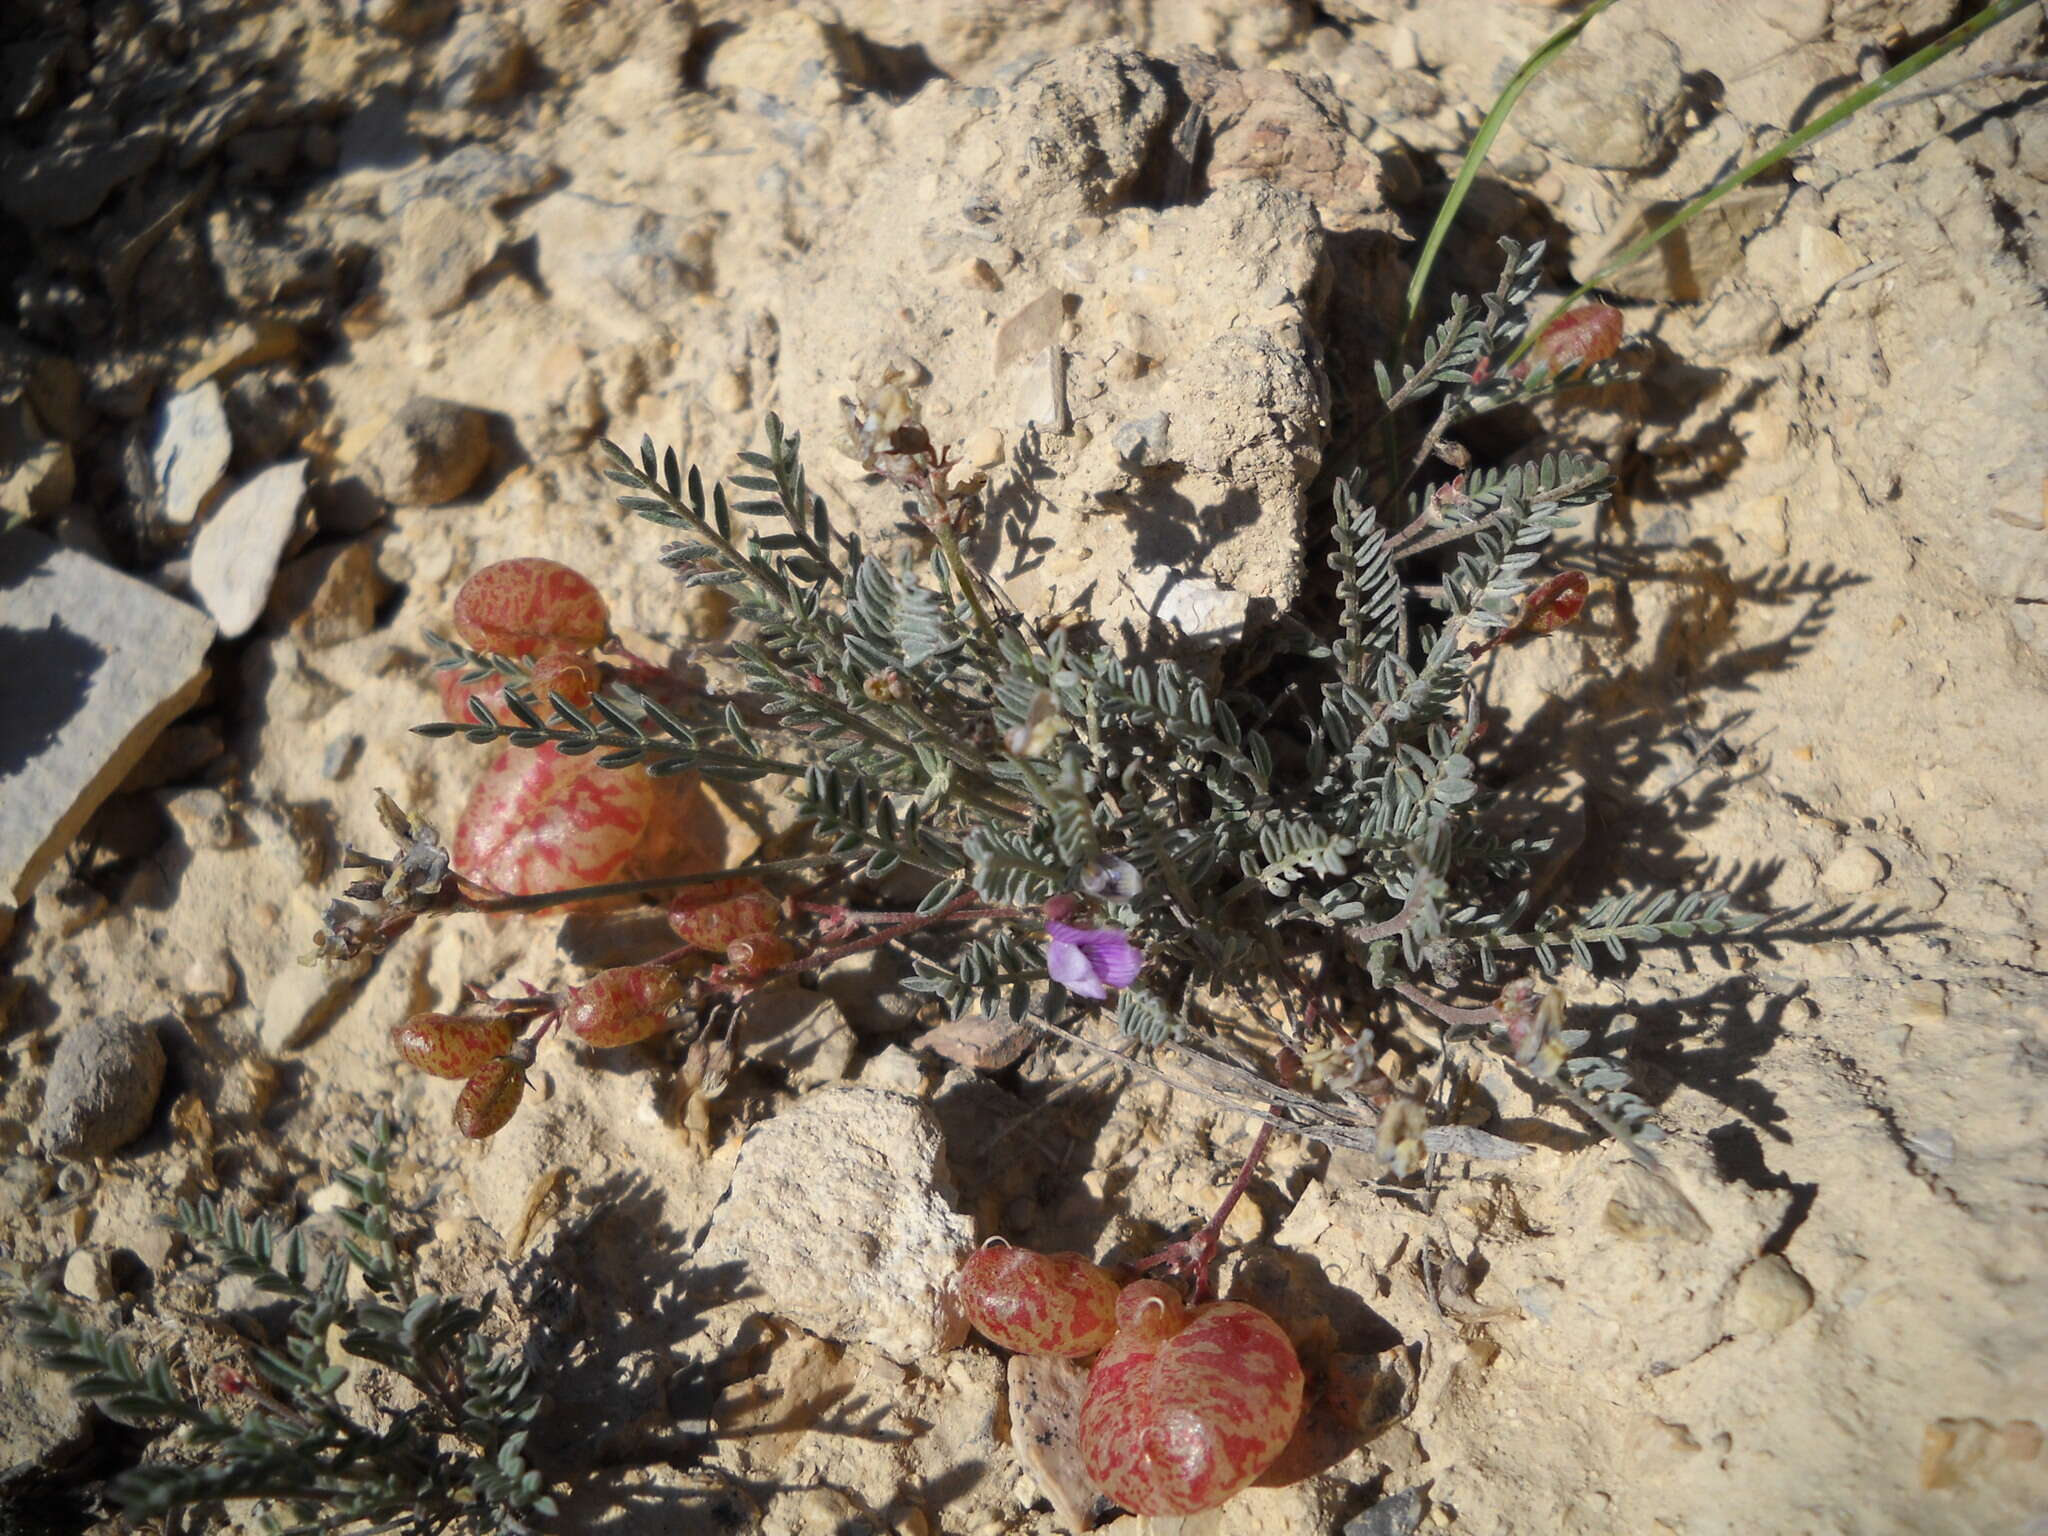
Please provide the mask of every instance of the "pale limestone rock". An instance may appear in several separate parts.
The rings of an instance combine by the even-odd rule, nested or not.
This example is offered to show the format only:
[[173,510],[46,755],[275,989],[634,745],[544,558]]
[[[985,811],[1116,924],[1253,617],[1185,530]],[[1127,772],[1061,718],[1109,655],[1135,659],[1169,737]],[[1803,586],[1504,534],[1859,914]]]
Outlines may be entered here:
[[205,678],[204,657],[215,628],[204,614],[81,554],[61,549],[31,532],[19,531],[0,537],[0,714],[10,725],[0,749],[0,908],[23,901],[90,815],[137,763],[161,729],[193,703]]
[[192,557],[192,587],[227,639],[247,633],[264,610],[280,558],[298,531],[305,498],[307,460],[295,460],[267,468],[229,496],[195,539]]
[[1852,897],[1866,893],[1882,883],[1891,874],[1888,865],[1875,851],[1865,845],[1852,843],[1846,846],[1820,871],[1819,882],[1829,891],[1839,896]]
[[537,239],[540,276],[563,309],[581,315],[618,340],[636,341],[684,322],[689,301],[704,289],[709,277],[713,224],[671,217],[638,205],[605,201],[579,193],[561,190],[540,201],[528,214],[528,226]]
[[1684,67],[1677,46],[1662,34],[1639,27],[1595,29],[1551,65],[1528,90],[1516,121],[1525,137],[1581,166],[1620,170],[1646,169],[1665,157],[1685,99]]
[[707,1272],[729,1264],[757,1291],[760,1308],[830,1338],[867,1344],[898,1360],[915,1360],[959,1343],[966,1329],[951,1294],[951,1280],[972,1242],[972,1224],[951,1205],[953,1192],[939,1127],[925,1108],[909,1096],[860,1086],[819,1089],[753,1131],[740,1154],[727,1200],[717,1211],[695,1263]]
[[500,233],[491,214],[440,196],[419,196],[406,203],[397,215],[397,247],[391,266],[389,289],[392,304],[404,314],[433,317],[452,311],[462,305],[471,279],[495,257]]
[[1781,1254],[1764,1254],[1738,1274],[1729,1303],[1730,1319],[1736,1331],[1743,1333],[1775,1333],[1793,1324],[1811,1308],[1815,1297],[1810,1285]]
[[65,1263],[62,1278],[63,1289],[69,1294],[82,1300],[93,1302],[104,1302],[114,1298],[115,1290],[107,1254],[98,1248],[80,1248],[73,1251]]
[[180,527],[192,525],[208,509],[222,484],[232,451],[232,438],[219,386],[209,381],[174,396],[166,403],[152,452],[151,466],[166,520]]

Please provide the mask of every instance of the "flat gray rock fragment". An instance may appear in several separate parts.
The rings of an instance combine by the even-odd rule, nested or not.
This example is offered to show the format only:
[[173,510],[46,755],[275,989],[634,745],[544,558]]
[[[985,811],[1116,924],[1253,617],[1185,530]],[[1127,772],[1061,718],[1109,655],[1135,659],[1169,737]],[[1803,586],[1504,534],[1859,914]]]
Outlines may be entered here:
[[88,817],[125,777],[167,723],[192,706],[206,677],[204,656],[216,630],[206,615],[98,562],[25,530],[0,536],[0,753],[0,912],[24,902]]
[[231,494],[199,533],[193,547],[191,580],[193,588],[226,639],[246,634],[264,610],[280,559],[297,530],[306,493],[306,460],[297,460],[267,468]]
[[209,380],[170,399],[165,405],[151,457],[151,466],[166,520],[181,527],[190,526],[207,509],[227,470],[234,445],[219,385]]

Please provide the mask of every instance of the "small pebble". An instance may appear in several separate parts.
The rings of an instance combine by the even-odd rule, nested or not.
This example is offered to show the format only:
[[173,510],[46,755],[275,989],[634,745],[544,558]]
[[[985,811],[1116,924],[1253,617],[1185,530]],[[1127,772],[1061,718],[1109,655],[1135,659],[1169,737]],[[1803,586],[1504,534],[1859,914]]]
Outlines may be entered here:
[[63,1288],[69,1294],[82,1300],[100,1302],[111,1300],[115,1294],[110,1263],[105,1253],[97,1249],[80,1248],[73,1251],[65,1265],[62,1278]]
[[322,774],[330,780],[339,780],[347,778],[360,758],[365,745],[365,737],[352,733],[335,738],[326,748],[322,760]]
[[48,1156],[87,1157],[108,1155],[138,1137],[149,1126],[163,1082],[167,1059],[154,1026],[115,1016],[89,1016],[74,1020],[59,1041],[45,1089],[43,1108],[35,1127],[36,1142]]
[[1884,860],[1869,847],[1859,844],[1849,844],[1819,874],[1820,883],[1830,891],[1838,895],[1851,896],[1869,891],[1884,881],[1890,872]]
[[969,434],[962,444],[962,450],[969,462],[977,468],[990,468],[1003,462],[1006,454],[1005,436],[999,428],[986,427]]
[[1815,1297],[1810,1285],[1781,1254],[1767,1254],[1750,1263],[1737,1277],[1730,1305],[1730,1316],[1739,1331],[1747,1333],[1775,1333],[1793,1324],[1811,1308]]

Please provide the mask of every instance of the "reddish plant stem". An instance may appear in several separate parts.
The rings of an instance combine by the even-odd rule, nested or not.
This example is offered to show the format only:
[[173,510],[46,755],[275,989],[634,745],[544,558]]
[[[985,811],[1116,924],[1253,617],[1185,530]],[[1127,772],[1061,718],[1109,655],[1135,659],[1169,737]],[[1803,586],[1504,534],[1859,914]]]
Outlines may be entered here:
[[[944,907],[928,914],[913,914],[889,927],[871,933],[860,939],[801,955],[752,979],[756,984],[779,975],[819,968],[851,955],[880,947],[894,940],[942,922],[957,920],[974,910],[978,899],[974,892],[963,892]],[[982,909],[990,913],[1009,909]]]
[[[1192,1235],[1135,1264],[1139,1272],[1157,1268],[1190,1271],[1193,1281],[1192,1302],[1199,1303],[1206,1299],[1210,1278],[1209,1273],[1226,1221],[1251,1184],[1271,1142],[1275,1126],[1263,1121],[1234,1181],[1211,1218]],[[1293,1050],[1284,1048],[1276,1062],[1276,1073],[1282,1086],[1290,1086],[1301,1064]],[[1280,1105],[1272,1105],[1272,1113],[1280,1114]]]

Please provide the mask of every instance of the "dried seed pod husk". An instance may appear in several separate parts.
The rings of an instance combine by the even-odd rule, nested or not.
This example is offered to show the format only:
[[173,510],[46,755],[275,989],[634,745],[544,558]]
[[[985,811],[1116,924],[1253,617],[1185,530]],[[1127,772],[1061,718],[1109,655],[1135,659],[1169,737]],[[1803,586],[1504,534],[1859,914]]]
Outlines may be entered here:
[[506,1019],[430,1013],[421,1013],[392,1028],[390,1034],[397,1055],[408,1064],[437,1078],[466,1079],[511,1048],[518,1030]]

